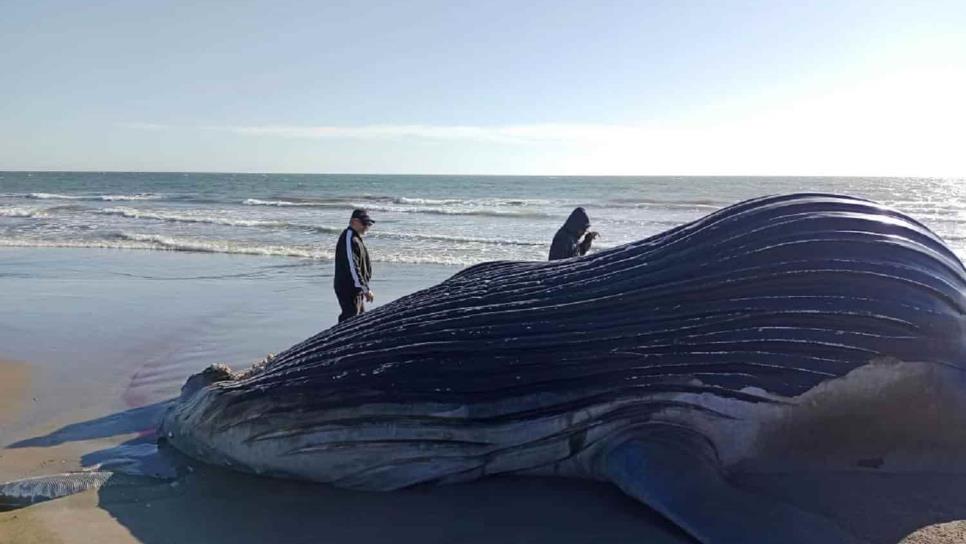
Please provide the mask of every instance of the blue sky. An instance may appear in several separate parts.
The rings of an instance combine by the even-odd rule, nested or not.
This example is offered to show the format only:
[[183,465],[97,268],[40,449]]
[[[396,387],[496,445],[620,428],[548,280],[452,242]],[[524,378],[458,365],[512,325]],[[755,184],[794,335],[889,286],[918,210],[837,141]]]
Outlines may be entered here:
[[966,154],[961,149],[966,117],[966,2],[648,2],[644,1],[418,2],[28,2],[0,0],[0,169],[519,174],[966,175]]

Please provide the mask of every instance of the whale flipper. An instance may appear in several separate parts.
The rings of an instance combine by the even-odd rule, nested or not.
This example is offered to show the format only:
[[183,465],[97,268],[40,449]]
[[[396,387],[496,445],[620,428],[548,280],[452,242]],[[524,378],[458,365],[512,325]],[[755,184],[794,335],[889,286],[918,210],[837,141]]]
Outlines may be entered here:
[[852,535],[827,518],[801,510],[780,501],[745,491],[729,483],[723,473],[711,445],[699,435],[687,429],[662,428],[643,430],[620,441],[601,458],[603,473],[624,492],[662,514],[703,544],[719,544],[742,543],[748,544],[781,542],[786,544],[825,543],[842,543],[857,544],[863,541]]
[[0,484],[0,511],[17,509],[38,503],[86,491],[92,489],[98,489],[114,476],[114,472],[100,471],[83,471],[50,475],[24,479]]

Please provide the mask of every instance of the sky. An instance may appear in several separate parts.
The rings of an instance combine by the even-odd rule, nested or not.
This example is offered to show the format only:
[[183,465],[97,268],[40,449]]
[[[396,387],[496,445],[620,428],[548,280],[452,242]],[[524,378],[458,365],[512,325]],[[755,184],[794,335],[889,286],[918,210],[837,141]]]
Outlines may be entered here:
[[175,2],[0,0],[0,170],[43,170],[568,175],[803,175],[966,176],[966,1],[946,1],[579,1],[287,1]]

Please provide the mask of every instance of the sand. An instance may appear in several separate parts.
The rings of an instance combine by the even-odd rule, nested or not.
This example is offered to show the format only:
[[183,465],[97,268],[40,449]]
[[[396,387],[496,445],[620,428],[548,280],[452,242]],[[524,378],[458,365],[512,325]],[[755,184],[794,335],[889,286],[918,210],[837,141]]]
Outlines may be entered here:
[[0,426],[16,420],[21,412],[25,403],[28,399],[30,381],[29,368],[26,364],[0,360]]
[[[279,542],[284,543],[333,543],[456,542],[473,544],[548,542],[559,544],[586,542],[636,542],[654,544],[681,544],[692,542],[654,513],[606,484],[539,478],[494,478],[469,484],[386,493],[352,492],[314,484],[258,478],[201,466],[177,483],[120,484],[0,515],[0,544],[49,543],[160,544],[164,543],[211,544]],[[838,515],[839,521],[873,542],[915,544],[966,542],[966,521],[939,521],[964,512],[960,491],[966,483],[966,477],[862,474],[825,476],[803,474],[750,477],[749,487],[821,512]]]
[[590,542],[637,542],[657,544],[677,544],[691,542],[667,522],[607,484],[532,478],[495,478],[468,485],[415,489],[392,493],[354,492],[313,484],[259,478],[201,466],[175,485],[165,483],[112,486],[19,510],[0,514],[0,544],[33,542],[56,543],[151,544],[174,543],[196,544],[317,543],[340,543],[457,542],[469,544],[552,542],[563,544]]
[[118,433],[107,437],[93,438],[89,440],[69,440],[30,447],[10,447],[19,439],[48,435],[75,423],[85,421],[99,410],[83,409],[66,412],[51,420],[39,421],[32,416],[40,399],[44,397],[44,392],[33,391],[31,375],[36,374],[38,365],[0,359],[0,482],[61,472],[80,470],[83,466],[81,459],[87,453],[113,447],[137,435],[133,433]]
[[949,537],[966,529],[966,474],[898,473],[883,473],[871,469],[846,472],[777,474],[742,475],[734,479],[744,488],[828,517],[858,536],[872,543],[891,544],[902,542],[921,544],[964,542]]
[[915,532],[902,540],[902,544],[926,544],[949,543],[961,543],[966,542],[966,522],[960,521],[947,523],[932,525]]

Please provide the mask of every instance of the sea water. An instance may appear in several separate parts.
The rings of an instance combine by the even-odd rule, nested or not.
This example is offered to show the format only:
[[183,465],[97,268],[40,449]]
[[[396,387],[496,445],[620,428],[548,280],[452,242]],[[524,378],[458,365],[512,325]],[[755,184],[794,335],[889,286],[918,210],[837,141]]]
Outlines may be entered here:
[[647,237],[734,203],[757,196],[795,192],[840,193],[872,199],[904,211],[933,229],[961,256],[966,256],[966,181],[957,179],[754,177],[554,177],[146,173],[59,173],[1,172],[0,177],[0,246],[110,248],[260,255],[331,261],[335,243],[353,208],[364,207],[377,222],[366,238],[374,262],[467,265],[494,260],[545,260],[551,238],[575,206],[584,206],[601,236],[594,247],[604,249]]

